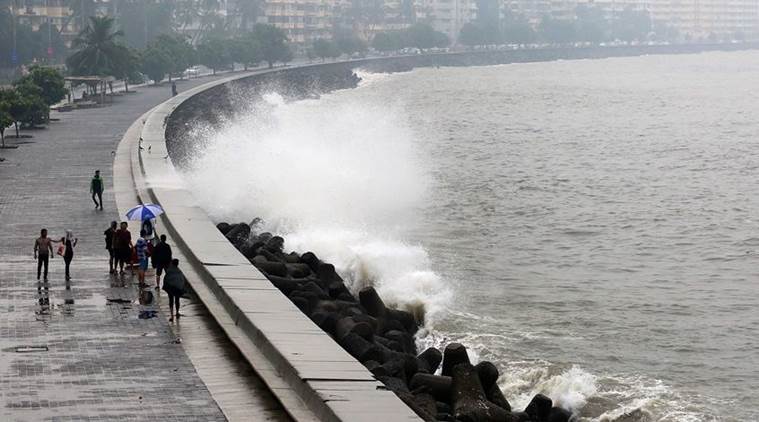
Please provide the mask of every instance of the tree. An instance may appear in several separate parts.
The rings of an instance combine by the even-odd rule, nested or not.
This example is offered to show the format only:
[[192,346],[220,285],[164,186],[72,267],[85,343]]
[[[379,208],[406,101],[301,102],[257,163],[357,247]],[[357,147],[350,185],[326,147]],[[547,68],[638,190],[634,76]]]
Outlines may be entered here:
[[151,45],[143,52],[141,65],[143,73],[144,73],[157,85],[162,81],[164,77],[170,70],[172,66],[169,55],[166,51],[155,45]]
[[259,41],[252,32],[247,32],[232,41],[231,49],[231,53],[235,61],[236,61],[244,65],[245,70],[261,61],[261,56],[259,44]]
[[596,43],[604,41],[607,37],[607,23],[603,14],[603,10],[596,6],[582,4],[577,6],[575,10],[576,20],[576,37],[578,41],[592,42]]
[[313,42],[313,47],[312,47],[314,55],[324,60],[326,58],[335,58],[340,56],[340,51],[335,43],[328,40],[322,39],[318,39]]
[[648,12],[644,10],[638,11],[631,8],[627,7],[618,15],[614,23],[613,30],[614,38],[626,41],[641,40],[645,40],[652,29],[652,22]]
[[398,50],[403,48],[403,43],[401,34],[398,32],[382,32],[375,35],[372,41],[372,47],[380,51],[391,51]]
[[0,119],[10,120],[10,123],[3,125],[3,129],[12,123],[14,125],[17,139],[19,136],[19,123],[30,127],[44,123],[49,109],[40,96],[42,91],[39,87],[28,82],[26,83],[17,85],[12,89],[0,90]]
[[0,141],[2,144],[2,148],[5,148],[4,135],[5,129],[9,126],[14,123],[13,117],[10,112],[11,103],[10,100],[10,96],[13,93],[9,90],[0,90]]
[[355,53],[364,53],[367,49],[367,44],[352,31],[348,30],[343,30],[337,29],[333,35],[333,40],[339,52],[341,52],[349,55]]
[[43,102],[47,107],[47,118],[49,121],[49,107],[65,98],[67,92],[64,79],[60,72],[55,69],[47,67],[33,66],[27,75],[16,81],[14,85],[18,87],[30,84],[39,88],[39,92],[34,92],[35,95],[40,97]]
[[486,44],[486,35],[484,31],[480,26],[470,22],[467,23],[461,28],[459,36],[459,42],[465,45],[470,46],[482,45]]
[[139,81],[141,82],[143,78],[140,72],[142,65],[142,58],[140,52],[127,46],[119,45],[118,48],[122,50],[119,55],[119,62],[114,75],[115,77],[124,81],[124,86],[125,92],[129,92],[128,85],[130,82]]
[[406,29],[407,42],[408,46],[416,47],[420,49],[424,49],[436,47],[445,47],[450,43],[448,36],[441,32],[435,31],[429,24],[417,23]]
[[178,34],[161,34],[155,39],[154,44],[157,48],[162,49],[168,56],[169,61],[171,65],[168,71],[170,81],[173,74],[182,74],[195,60],[194,51],[188,40],[185,36]]
[[562,43],[573,42],[576,38],[576,33],[574,24],[572,21],[560,19],[553,19],[548,15],[544,16],[539,25],[539,32],[541,37],[546,41],[553,43]]
[[118,65],[122,60],[123,49],[119,48],[118,39],[124,34],[119,30],[115,30],[115,22],[113,18],[106,16],[102,17],[90,17],[88,25],[81,31],[73,42],[73,47],[77,50],[66,60],[69,70],[75,75],[85,75],[116,76]]
[[268,63],[269,68],[273,67],[274,63],[279,62],[285,63],[291,61],[293,56],[288,44],[288,40],[286,34],[280,29],[271,25],[258,23],[253,28],[253,36],[258,40],[260,49],[261,59]]
[[228,41],[221,38],[214,37],[206,40],[197,46],[197,54],[199,63],[212,69],[214,75],[218,69],[229,67],[233,62],[228,46]]

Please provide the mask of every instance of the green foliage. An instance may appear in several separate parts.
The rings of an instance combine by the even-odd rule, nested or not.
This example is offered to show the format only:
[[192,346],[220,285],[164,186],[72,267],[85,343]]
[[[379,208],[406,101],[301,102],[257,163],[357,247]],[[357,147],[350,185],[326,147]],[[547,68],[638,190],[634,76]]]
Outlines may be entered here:
[[408,47],[415,47],[421,49],[425,49],[437,47],[445,47],[449,45],[450,41],[447,35],[441,32],[434,30],[430,25],[422,23],[417,23],[412,25],[403,31],[380,33],[376,34],[372,42],[372,46],[376,49],[382,51],[390,51],[397,50]]
[[339,48],[334,42],[324,39],[319,39],[313,42],[312,50],[314,55],[322,59],[329,58],[334,58],[339,57],[341,53]]
[[591,5],[578,5],[575,10],[576,20],[576,40],[586,42],[602,42],[608,38],[609,26],[605,18],[603,10],[600,7]]
[[79,33],[73,44],[75,52],[65,60],[70,71],[73,75],[82,75],[115,76],[119,73],[118,66],[124,60],[121,56],[125,50],[119,47],[118,39],[124,34],[119,30],[115,30],[115,20],[110,17],[90,17],[88,25]]
[[616,18],[613,28],[613,34],[614,38],[626,41],[641,40],[645,40],[652,29],[652,22],[648,12],[644,10],[640,11],[634,10],[628,7],[621,12]]
[[161,34],[151,44],[160,50],[164,51],[170,64],[170,68],[167,72],[169,76],[179,74],[196,62],[195,52],[185,36],[177,34]]
[[349,30],[336,30],[333,36],[333,40],[339,52],[347,54],[362,53],[366,51],[368,47],[365,41],[358,37],[356,34]]
[[487,44],[487,37],[483,28],[479,25],[470,22],[466,24],[461,28],[459,36],[459,42],[465,45],[469,46],[482,45]]
[[199,63],[212,69],[214,74],[217,70],[229,67],[234,61],[230,53],[229,42],[225,39],[213,37],[206,40],[197,46],[197,56]]
[[11,104],[11,96],[14,93],[10,90],[4,90],[0,89],[0,140],[2,140],[2,146],[5,147],[4,138],[4,134],[6,128],[14,123],[14,120],[10,112]]
[[144,73],[156,84],[160,83],[164,78],[165,75],[171,70],[172,66],[169,54],[159,47],[155,45],[150,45],[143,53],[141,66],[143,74]]
[[280,29],[272,25],[258,23],[254,26],[252,32],[253,36],[258,40],[260,51],[259,49],[261,59],[267,62],[270,69],[277,62],[281,62],[286,63],[292,60],[293,56],[288,44],[288,40],[286,34]]
[[141,83],[144,78],[140,72],[142,68],[142,56],[138,50],[121,45],[117,46],[121,50],[118,55],[119,61],[114,73],[114,77],[125,81],[125,89],[128,93],[128,83]]
[[41,96],[42,92],[41,88],[29,82],[16,85],[14,89],[1,91],[2,95],[0,102],[4,103],[4,107],[5,111],[16,125],[17,135],[18,137],[18,123],[30,127],[40,125],[46,122],[49,108],[45,103]]
[[402,49],[404,42],[400,32],[382,32],[377,34],[376,34],[372,41],[372,47],[380,51],[392,51]]
[[66,91],[64,78],[58,70],[48,67],[34,66],[30,68],[29,74],[16,81],[14,85],[18,87],[29,85],[39,87],[39,92],[34,93],[39,96],[48,107],[60,101],[66,97],[67,89]]
[[573,21],[557,19],[552,18],[548,15],[545,15],[538,26],[540,37],[545,41],[553,43],[557,43],[572,42],[576,40],[576,31]]
[[231,45],[231,53],[235,60],[243,64],[246,70],[249,66],[253,66],[262,60],[261,57],[259,41],[252,32],[247,32],[242,35],[234,39]]
[[447,35],[441,32],[435,31],[430,25],[422,23],[415,23],[405,30],[408,45],[422,49],[437,47],[445,47],[449,45],[450,41]]

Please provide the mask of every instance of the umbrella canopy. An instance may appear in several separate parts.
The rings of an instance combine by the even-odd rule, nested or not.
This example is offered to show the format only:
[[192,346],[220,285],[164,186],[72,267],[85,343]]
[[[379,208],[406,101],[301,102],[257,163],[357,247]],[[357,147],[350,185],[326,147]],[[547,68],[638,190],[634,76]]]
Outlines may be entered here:
[[163,209],[159,205],[155,204],[143,204],[132,208],[126,214],[127,220],[137,220],[142,221],[155,218],[159,215],[164,213]]

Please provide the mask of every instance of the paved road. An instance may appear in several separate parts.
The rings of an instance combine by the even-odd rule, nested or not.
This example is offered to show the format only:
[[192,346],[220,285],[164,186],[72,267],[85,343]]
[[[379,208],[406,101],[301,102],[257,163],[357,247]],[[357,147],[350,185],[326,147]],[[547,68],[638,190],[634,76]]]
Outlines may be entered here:
[[[130,124],[151,107],[169,98],[170,87],[140,87],[140,92],[120,97],[109,107],[54,114],[60,121],[51,123],[50,128],[31,132],[33,138],[20,140],[18,149],[0,151],[7,161],[0,163],[0,364],[0,421],[77,420],[182,420],[222,421],[226,419],[193,366],[182,344],[175,343],[178,326],[169,324],[161,305],[140,304],[134,278],[109,276],[102,232],[111,220],[118,220],[112,189],[112,163],[117,144]],[[72,266],[71,290],[65,289],[62,258],[52,259],[48,307],[39,303],[32,245],[41,227],[48,228],[52,236],[60,238],[66,229],[72,230],[79,240]],[[106,181],[105,211],[96,211],[88,192],[90,177],[99,168]],[[179,83],[180,90],[201,84],[211,79],[203,78]],[[158,310],[158,317],[142,320],[137,316],[144,310]],[[187,325],[191,325],[193,316],[204,313],[188,307]],[[39,350],[22,352],[24,346],[42,346]]]

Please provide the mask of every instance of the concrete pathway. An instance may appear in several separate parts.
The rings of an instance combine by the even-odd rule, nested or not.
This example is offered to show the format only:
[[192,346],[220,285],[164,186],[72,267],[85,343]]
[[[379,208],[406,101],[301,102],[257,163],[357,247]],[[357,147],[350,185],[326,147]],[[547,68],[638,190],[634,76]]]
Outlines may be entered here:
[[[0,164],[0,362],[0,421],[80,420],[219,421],[237,419],[219,407],[193,365],[193,360],[217,361],[218,374],[239,374],[240,379],[231,380],[237,388],[237,407],[232,414],[256,418],[251,409],[261,410],[260,420],[288,420],[282,410],[222,336],[200,304],[189,306],[180,326],[168,323],[159,294],[153,304],[140,303],[135,277],[109,275],[103,233],[111,220],[119,220],[113,196],[112,163],[118,142],[131,123],[150,108],[168,98],[171,87],[141,87],[138,93],[118,97],[110,107],[52,114],[61,121],[51,123],[48,129],[33,131],[31,139],[7,140],[20,145],[17,149],[0,150],[6,160]],[[48,228],[52,238],[60,238],[68,228],[80,239],[75,251],[70,290],[65,287],[62,258],[51,259],[49,290],[38,293],[32,247],[41,227]],[[89,181],[95,169],[99,169],[106,180],[105,211],[96,211],[89,194]],[[180,91],[212,80],[201,78],[177,83]],[[139,319],[138,315],[145,310],[158,310],[157,318]],[[203,370],[213,374],[206,362]],[[176,342],[181,334],[186,341]]]

